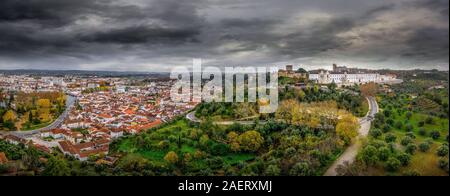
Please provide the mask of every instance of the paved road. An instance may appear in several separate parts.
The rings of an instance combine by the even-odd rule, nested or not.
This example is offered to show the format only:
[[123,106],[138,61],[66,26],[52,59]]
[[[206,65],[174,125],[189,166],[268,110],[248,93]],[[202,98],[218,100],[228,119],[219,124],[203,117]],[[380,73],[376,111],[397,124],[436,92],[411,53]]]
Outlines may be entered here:
[[66,108],[65,110],[54,122],[47,126],[46,127],[34,130],[26,131],[20,131],[6,132],[2,132],[5,134],[11,134],[22,138],[29,137],[40,133],[40,132],[49,130],[57,128],[62,124],[67,117],[71,109],[73,108],[77,98],[69,95],[67,95]]
[[336,176],[338,175],[336,171],[336,170],[339,165],[343,165],[345,162],[352,163],[353,163],[362,144],[361,145],[360,139],[363,138],[367,137],[368,134],[371,126],[371,123],[375,116],[379,111],[378,105],[375,98],[371,97],[368,97],[367,99],[369,103],[369,111],[367,115],[359,120],[361,126],[359,131],[359,135],[357,141],[348,147],[346,150],[325,173],[324,176]]

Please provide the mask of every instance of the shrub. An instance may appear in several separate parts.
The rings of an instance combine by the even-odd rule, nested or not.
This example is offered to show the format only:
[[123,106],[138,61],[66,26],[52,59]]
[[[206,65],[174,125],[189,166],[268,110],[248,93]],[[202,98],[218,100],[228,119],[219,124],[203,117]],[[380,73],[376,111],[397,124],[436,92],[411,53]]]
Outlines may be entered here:
[[171,164],[174,164],[178,162],[178,156],[175,152],[171,151],[169,152],[165,155],[164,160]]
[[426,130],[424,128],[420,128],[418,132],[419,135],[424,136],[427,134]]
[[405,134],[407,135],[406,136],[411,138],[416,139],[416,137],[413,132],[409,132]]
[[374,146],[370,145],[367,145],[361,152],[361,157],[364,162],[368,165],[372,165],[376,163],[378,160],[377,154],[378,154],[377,150]]
[[449,171],[449,160],[447,159],[440,159],[438,163],[440,168],[444,170],[448,173]]
[[212,145],[211,150],[211,154],[216,155],[224,155],[228,153],[230,148],[229,147],[228,145],[220,143],[216,143]]
[[394,157],[390,157],[386,163],[386,169],[389,171],[394,172],[398,170],[401,166],[401,162],[397,159]]
[[411,160],[411,155],[410,155],[406,153],[400,153],[397,157],[397,159],[401,162],[402,166],[408,166]]
[[427,124],[434,124],[434,119],[431,117],[427,117],[425,121]]
[[391,110],[386,109],[386,110],[383,111],[384,116],[386,117],[390,117],[392,113]]
[[408,132],[412,132],[414,128],[411,124],[407,124],[405,127],[405,130]]
[[407,145],[405,151],[407,153],[412,155],[415,154],[416,150],[417,150],[417,146],[415,144],[411,143]]
[[370,134],[372,137],[377,139],[378,138],[382,135],[382,131],[381,131],[378,129],[372,129],[371,131],[370,129]]
[[394,121],[394,120],[390,118],[386,120],[386,123],[390,125],[391,126],[393,126],[395,122]]
[[397,121],[395,125],[396,128],[398,129],[402,129],[403,125],[403,124],[401,121]]
[[291,176],[310,176],[312,173],[308,164],[306,163],[297,163],[291,168],[290,173]]
[[414,139],[408,136],[404,137],[401,141],[401,145],[406,146],[414,142]]
[[285,150],[285,156],[287,157],[291,157],[295,155],[296,151],[296,149],[292,147],[288,148]]
[[265,175],[268,176],[279,176],[281,172],[280,168],[276,165],[270,165],[266,168],[265,173]]
[[387,124],[383,126],[383,132],[386,133],[390,131],[392,129],[390,125]]
[[430,134],[431,138],[435,140],[438,140],[441,136],[440,132],[436,131],[432,131]]
[[378,149],[378,156],[379,160],[383,161],[387,161],[391,153],[389,149],[390,148],[384,147],[380,147],[382,148]]
[[425,152],[429,151],[430,149],[430,144],[426,142],[422,143],[419,145],[419,147],[420,151]]
[[425,124],[425,122],[423,121],[419,121],[418,124],[419,127],[423,127]]
[[385,135],[385,141],[388,143],[392,143],[396,142],[397,138],[394,134],[390,133],[389,133]]
[[413,115],[412,112],[408,112],[405,114],[407,119],[409,120],[412,116]]
[[414,170],[410,170],[405,172],[401,175],[406,176],[421,176],[420,173]]
[[441,157],[443,157],[447,155],[448,155],[449,151],[449,147],[447,145],[443,145],[439,147],[437,151],[437,155]]

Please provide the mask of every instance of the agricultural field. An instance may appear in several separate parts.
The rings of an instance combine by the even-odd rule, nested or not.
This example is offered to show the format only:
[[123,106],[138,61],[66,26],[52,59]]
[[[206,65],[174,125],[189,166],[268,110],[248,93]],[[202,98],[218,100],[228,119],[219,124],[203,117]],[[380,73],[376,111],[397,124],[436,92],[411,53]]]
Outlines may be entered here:
[[[359,153],[357,162],[351,166],[344,169],[342,175],[401,175],[448,176],[449,169],[448,158],[449,127],[448,112],[448,101],[443,101],[448,99],[448,89],[429,89],[424,87],[420,87],[423,83],[432,84],[429,82],[419,81],[417,86],[410,88],[413,83],[409,82],[394,87],[395,91],[387,94],[383,93],[377,97],[380,108],[380,113],[376,115],[370,132],[370,136],[364,143],[364,147]],[[420,91],[413,91],[419,87]],[[436,97],[429,96],[434,94]]]

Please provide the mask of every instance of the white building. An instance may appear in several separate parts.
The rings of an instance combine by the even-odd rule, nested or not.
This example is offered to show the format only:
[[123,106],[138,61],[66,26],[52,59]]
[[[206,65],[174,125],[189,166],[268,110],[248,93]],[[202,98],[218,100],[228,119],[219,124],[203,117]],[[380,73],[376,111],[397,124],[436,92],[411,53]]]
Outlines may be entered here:
[[375,73],[361,73],[349,74],[345,72],[346,73],[336,73],[322,70],[318,73],[312,73],[309,75],[309,79],[318,83],[323,84],[329,84],[334,82],[334,83],[343,85],[348,84],[362,84],[372,82],[379,83],[383,83],[395,80],[395,76],[379,75],[381,74]]

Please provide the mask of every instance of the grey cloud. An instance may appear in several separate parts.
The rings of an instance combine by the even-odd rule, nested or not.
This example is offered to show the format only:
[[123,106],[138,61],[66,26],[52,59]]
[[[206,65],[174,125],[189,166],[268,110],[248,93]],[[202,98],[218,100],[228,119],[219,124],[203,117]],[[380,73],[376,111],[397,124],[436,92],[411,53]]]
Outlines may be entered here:
[[[347,62],[357,66],[379,66],[408,68],[409,64],[419,65],[425,68],[440,65],[448,65],[448,25],[442,25],[448,22],[448,0],[414,0],[410,1],[394,0],[337,0],[333,1],[323,0],[231,0],[227,1],[209,0],[78,0],[1,0],[0,5],[0,68],[14,68],[97,69],[120,69],[141,70],[143,64],[150,64],[158,69],[174,65],[189,64],[191,58],[201,57],[218,64],[254,65],[280,63],[305,64],[312,67],[325,66],[330,62]],[[399,26],[389,25],[389,21],[401,19],[388,17],[407,14],[414,15],[417,9],[423,11],[418,13],[437,13],[438,17],[427,14],[428,22],[407,20],[398,22]]]
[[108,43],[129,44],[161,44],[159,43],[168,44],[181,44],[185,42],[196,42],[198,41],[196,37],[200,32],[196,29],[171,29],[158,27],[154,28],[139,26],[137,27],[131,27],[103,32],[95,33],[80,37],[80,40],[88,42]]

